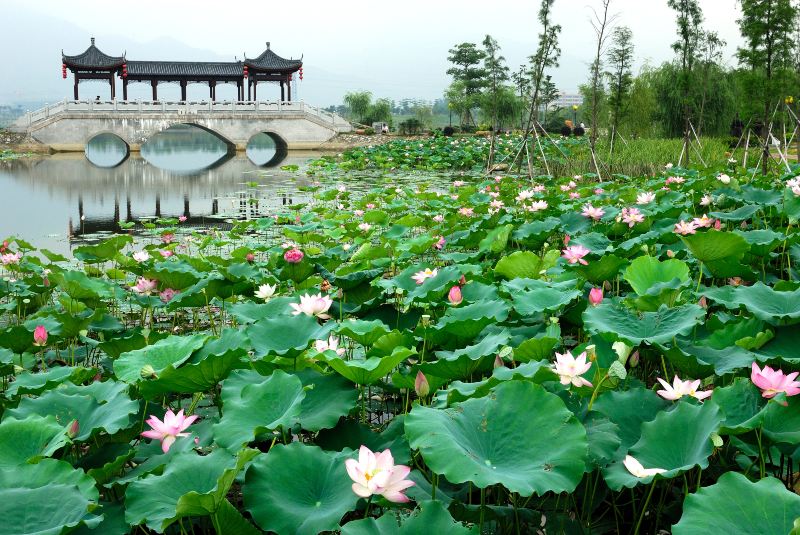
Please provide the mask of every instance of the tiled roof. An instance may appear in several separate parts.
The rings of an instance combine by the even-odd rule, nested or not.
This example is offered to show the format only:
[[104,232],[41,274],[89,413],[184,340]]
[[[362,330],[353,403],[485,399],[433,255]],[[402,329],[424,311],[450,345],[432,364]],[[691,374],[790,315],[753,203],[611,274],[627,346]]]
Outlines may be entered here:
[[243,64],[239,62],[185,62],[163,61],[127,61],[127,68],[128,76],[165,76],[188,77],[243,77]]
[[91,44],[83,53],[74,56],[70,56],[62,54],[62,61],[69,66],[86,69],[88,68],[105,69],[110,69],[118,67],[126,62],[124,56],[109,56],[98,49],[95,45],[95,39],[91,37]]
[[249,67],[253,67],[258,69],[275,70],[280,70],[293,71],[299,69],[302,65],[302,60],[286,59],[279,56],[270,49],[270,44],[268,41],[266,50],[256,58],[245,58],[245,63]]

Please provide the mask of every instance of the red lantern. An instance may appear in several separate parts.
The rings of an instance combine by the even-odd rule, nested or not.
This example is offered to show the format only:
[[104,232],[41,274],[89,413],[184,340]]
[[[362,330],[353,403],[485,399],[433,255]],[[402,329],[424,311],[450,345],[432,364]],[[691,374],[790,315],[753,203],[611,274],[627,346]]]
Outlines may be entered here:
[[243,74],[244,78],[247,78],[249,73],[248,70],[248,66],[246,65],[244,65],[243,70]]
[[62,78],[65,79],[67,78],[67,68],[66,64],[62,63]]
[[301,66],[299,69],[299,80],[303,81],[303,69]]
[[123,78],[127,78],[128,74],[127,69],[127,64],[123,63],[125,64],[122,64],[122,76]]

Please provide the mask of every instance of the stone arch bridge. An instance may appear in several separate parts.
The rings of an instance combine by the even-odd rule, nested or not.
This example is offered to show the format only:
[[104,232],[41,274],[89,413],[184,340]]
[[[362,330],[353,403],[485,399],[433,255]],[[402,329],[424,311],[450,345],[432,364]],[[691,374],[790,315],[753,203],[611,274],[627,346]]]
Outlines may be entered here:
[[109,133],[118,136],[126,143],[130,151],[138,151],[145,142],[159,132],[177,124],[186,124],[199,127],[214,134],[227,144],[230,150],[245,150],[249,140],[256,134],[265,133],[271,136],[279,149],[315,149],[339,133],[352,131],[351,124],[339,116],[301,102],[161,102],[139,101],[65,101],[25,114],[12,125],[12,130],[27,133],[34,139],[58,152],[83,151],[90,140],[98,134]]

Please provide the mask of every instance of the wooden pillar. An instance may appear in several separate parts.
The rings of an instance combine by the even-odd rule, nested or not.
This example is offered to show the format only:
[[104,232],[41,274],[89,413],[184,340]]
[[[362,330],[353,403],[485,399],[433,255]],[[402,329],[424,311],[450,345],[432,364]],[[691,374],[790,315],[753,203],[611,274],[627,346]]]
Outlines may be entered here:
[[187,83],[185,80],[180,82],[181,92],[181,101],[184,102],[187,100]]
[[183,215],[188,218],[190,217],[190,203],[188,195],[185,194],[184,197],[183,201],[184,207]]
[[77,72],[74,72],[74,100],[79,100],[79,91],[78,87],[79,81],[79,76]]
[[280,100],[282,103],[285,99],[284,86],[284,82],[282,81],[279,82],[280,88]]
[[111,100],[115,100],[115,76],[113,72],[111,72],[109,76],[111,77],[109,78],[110,84],[110,90]]
[[132,209],[130,196],[126,196],[126,221],[130,222],[131,221],[133,220],[132,213]]
[[248,83],[247,100],[250,101],[252,100],[251,94],[252,88],[252,79],[248,78],[247,83]]
[[127,88],[128,82],[126,78],[123,78],[123,100],[126,101],[128,100],[127,92]]
[[158,100],[157,93],[157,87],[158,83],[157,80],[151,80],[152,94],[152,98],[153,102]]
[[161,206],[160,195],[156,195],[155,202],[155,216],[157,217],[161,217]]
[[257,101],[257,85],[258,81],[259,80],[255,79],[253,81],[253,90],[252,99],[253,101]]
[[287,76],[287,101],[291,101],[292,100],[291,93],[291,84],[292,74],[291,74]]
[[209,81],[209,98],[213,101],[214,94],[212,82],[213,81]]

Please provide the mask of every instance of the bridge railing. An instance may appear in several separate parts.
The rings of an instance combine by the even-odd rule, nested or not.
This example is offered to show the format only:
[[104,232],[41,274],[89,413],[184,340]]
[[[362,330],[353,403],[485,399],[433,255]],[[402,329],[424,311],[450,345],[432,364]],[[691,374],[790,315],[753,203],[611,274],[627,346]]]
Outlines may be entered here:
[[112,112],[127,113],[164,113],[191,114],[220,112],[221,113],[279,113],[294,112],[313,115],[337,129],[348,127],[350,123],[337,114],[309,105],[302,101],[155,101],[133,100],[117,100],[107,101],[93,100],[77,101],[65,100],[25,114],[15,124],[22,127],[29,127],[35,123],[64,112],[75,113]]

